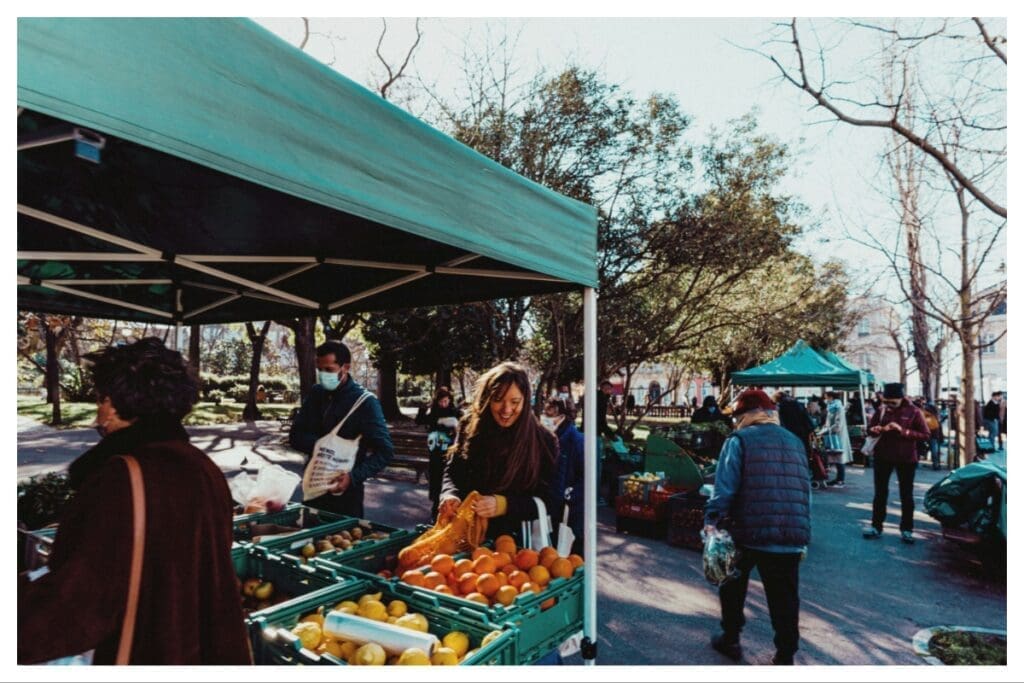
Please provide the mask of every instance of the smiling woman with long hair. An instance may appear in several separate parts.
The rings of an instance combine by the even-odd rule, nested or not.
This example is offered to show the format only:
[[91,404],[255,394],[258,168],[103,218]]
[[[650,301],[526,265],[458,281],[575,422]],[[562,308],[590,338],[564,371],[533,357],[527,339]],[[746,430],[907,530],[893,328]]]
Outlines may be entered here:
[[530,383],[525,369],[517,364],[505,361],[488,371],[477,381],[473,402],[464,419],[464,424],[445,469],[440,508],[442,514],[453,511],[471,490],[483,495],[474,508],[477,514],[489,519],[487,537],[518,532],[521,521],[537,518],[533,497],[540,497],[551,510],[550,484],[558,454],[558,444],[553,434],[542,426],[529,409]]

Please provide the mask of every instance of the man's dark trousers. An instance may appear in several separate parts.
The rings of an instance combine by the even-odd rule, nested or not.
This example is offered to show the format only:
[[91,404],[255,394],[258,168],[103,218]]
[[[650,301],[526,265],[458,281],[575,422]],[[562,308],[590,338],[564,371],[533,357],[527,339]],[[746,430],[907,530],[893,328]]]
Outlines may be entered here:
[[872,525],[881,532],[887,511],[889,484],[892,472],[896,471],[901,501],[901,510],[900,531],[912,531],[914,507],[913,490],[915,476],[917,467],[916,463],[893,463],[876,458],[874,473],[874,493],[872,519]]
[[799,637],[799,553],[771,553],[742,547],[737,565],[741,573],[739,577],[724,584],[719,589],[722,617],[721,626],[727,642],[738,642],[740,633],[745,623],[744,606],[751,571],[756,567],[764,587],[771,619],[775,635],[774,640],[778,656],[783,659],[790,659],[798,649]]

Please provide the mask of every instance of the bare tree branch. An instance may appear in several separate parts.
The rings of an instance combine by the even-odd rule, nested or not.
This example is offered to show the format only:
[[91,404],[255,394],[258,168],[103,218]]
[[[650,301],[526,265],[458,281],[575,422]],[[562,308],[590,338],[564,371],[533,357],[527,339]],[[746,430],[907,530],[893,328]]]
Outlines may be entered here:
[[391,66],[381,53],[381,47],[385,37],[387,29],[386,19],[382,19],[383,27],[375,51],[378,58],[383,65],[387,72],[387,79],[378,87],[378,91],[382,98],[387,99],[388,89],[403,76],[404,72],[408,65],[410,60],[422,37],[422,33],[420,29],[420,18],[416,17],[415,24],[416,38],[408,50],[402,63],[397,69],[393,71]]
[[926,138],[921,136],[897,118],[895,109],[892,117],[885,119],[859,118],[851,115],[836,105],[832,97],[826,95],[827,84],[823,81],[820,87],[812,86],[808,78],[803,51],[794,17],[790,23],[791,42],[797,59],[799,79],[796,77],[772,55],[765,55],[779,70],[782,77],[811,96],[819,106],[831,113],[837,120],[854,126],[884,128],[890,129],[923,151],[940,164],[943,169],[954,177],[965,189],[988,209],[997,215],[1006,218],[1007,208],[993,200],[964,173],[945,151],[937,147]]
[[982,21],[977,17],[972,17],[972,19],[978,27],[985,43],[992,51],[1004,64],[1007,63],[1007,56],[1005,52],[1000,49],[989,35]]

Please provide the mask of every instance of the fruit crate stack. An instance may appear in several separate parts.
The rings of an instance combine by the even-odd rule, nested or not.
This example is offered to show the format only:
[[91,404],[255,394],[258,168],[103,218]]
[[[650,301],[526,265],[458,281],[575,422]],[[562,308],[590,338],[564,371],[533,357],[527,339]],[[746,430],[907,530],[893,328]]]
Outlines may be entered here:
[[[357,579],[350,582],[329,587],[289,602],[252,615],[250,629],[256,664],[358,665],[411,664],[512,665],[517,663],[516,649],[517,635],[515,628],[488,622],[479,611],[451,610],[440,605],[440,595],[420,592],[410,596],[399,594],[391,582],[368,579]],[[417,652],[385,650],[381,644],[329,638],[333,610],[392,627],[436,636],[437,642]],[[367,623],[367,632],[374,632],[374,623]],[[379,626],[376,631],[389,631],[389,627]]]
[[699,490],[676,493],[668,499],[668,518],[667,541],[670,545],[696,550],[702,550],[703,542],[700,536],[700,532],[704,525],[704,511],[708,496],[702,494]]

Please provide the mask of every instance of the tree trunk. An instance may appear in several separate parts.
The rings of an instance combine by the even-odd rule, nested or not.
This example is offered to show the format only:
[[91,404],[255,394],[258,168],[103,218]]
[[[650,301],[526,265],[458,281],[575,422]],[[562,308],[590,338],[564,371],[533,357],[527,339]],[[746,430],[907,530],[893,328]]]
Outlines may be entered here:
[[452,368],[449,366],[441,366],[436,375],[436,388],[439,388],[443,386],[451,390],[452,376]]
[[61,409],[61,399],[59,382],[60,376],[57,343],[57,334],[51,327],[48,320],[44,315],[43,322],[45,327],[47,360],[46,365],[46,375],[47,401],[52,404],[52,413],[51,424],[55,426],[62,422]]
[[262,417],[257,405],[257,391],[259,383],[260,366],[264,344],[272,321],[265,321],[258,335],[252,322],[246,322],[246,328],[253,352],[250,368],[249,389],[246,404],[242,414],[243,420],[249,422],[254,421]]
[[294,346],[299,374],[300,395],[303,400],[316,382],[315,335],[316,318],[312,317],[296,319],[291,327],[294,333]]
[[961,338],[962,368],[962,376],[960,389],[962,404],[959,426],[959,451],[961,455],[961,465],[971,464],[976,458],[976,445],[975,438],[977,431],[975,402],[974,367],[974,359],[975,351],[972,347],[973,327],[965,325]]
[[379,378],[378,397],[385,420],[392,420],[398,418],[401,414],[397,399],[397,360],[391,352],[382,352],[376,363]]
[[200,378],[201,366],[200,358],[201,338],[201,326],[198,324],[191,324],[189,330],[189,343],[188,362],[191,370],[196,378]]

